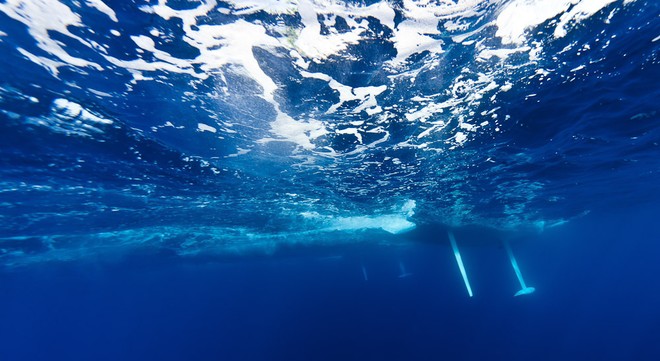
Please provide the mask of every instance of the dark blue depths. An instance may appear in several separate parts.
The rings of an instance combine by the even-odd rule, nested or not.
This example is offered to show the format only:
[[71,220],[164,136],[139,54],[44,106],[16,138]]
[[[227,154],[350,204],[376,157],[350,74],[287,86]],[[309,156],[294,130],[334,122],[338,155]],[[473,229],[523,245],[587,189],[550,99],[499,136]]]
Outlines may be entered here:
[[[660,269],[656,208],[589,217],[568,227],[513,246],[528,282],[538,288],[535,295],[513,298],[517,284],[502,247],[464,246],[463,255],[472,278],[475,298],[467,298],[445,239],[398,249],[354,248],[335,253],[313,251],[295,256],[224,263],[174,260],[166,256],[133,256],[122,260],[38,266],[1,273],[0,356],[3,360],[184,360],[505,360],[656,360],[660,354],[660,285],[657,280]],[[398,279],[398,261],[404,262],[412,276]],[[364,282],[361,265],[367,269],[369,280]]]

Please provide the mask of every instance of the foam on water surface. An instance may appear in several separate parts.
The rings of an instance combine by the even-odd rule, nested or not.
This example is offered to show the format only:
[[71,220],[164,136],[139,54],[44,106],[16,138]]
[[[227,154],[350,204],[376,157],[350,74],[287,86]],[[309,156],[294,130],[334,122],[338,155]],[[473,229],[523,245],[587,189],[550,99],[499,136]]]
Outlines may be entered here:
[[[336,232],[356,235],[365,232],[402,236],[424,224],[440,224],[456,228],[477,225],[500,230],[547,229],[588,213],[593,203],[579,200],[589,183],[596,193],[612,173],[603,170],[630,167],[652,178],[640,165],[651,161],[642,152],[651,133],[636,132],[646,118],[654,119],[654,109],[616,108],[629,123],[609,121],[607,107],[617,94],[600,94],[603,111],[596,126],[560,98],[582,96],[572,85],[583,81],[585,89],[611,89],[598,83],[657,66],[655,51],[642,52],[619,30],[623,27],[646,43],[657,44],[657,30],[639,9],[655,9],[653,2],[602,0],[419,1],[367,2],[316,0],[128,2],[122,9],[110,1],[11,0],[1,3],[0,45],[7,56],[0,92],[0,110],[7,133],[1,203],[9,210],[0,220],[11,224],[11,235],[42,237],[66,235],[66,226],[86,220],[97,227],[90,235],[108,231],[105,220],[117,220],[125,230],[148,228],[174,219],[184,227],[197,224],[232,228],[255,222],[254,233],[267,235]],[[601,141],[623,165],[582,155]],[[633,137],[603,135],[594,130],[616,128],[615,124],[627,124]],[[56,205],[35,206],[42,197],[74,206],[68,216]],[[624,150],[623,141],[638,141],[640,153]],[[589,169],[593,183],[582,182],[578,169]],[[401,205],[414,198],[414,213],[402,210]],[[607,62],[622,54],[622,63],[608,67]],[[47,249],[68,246],[38,241]],[[546,121],[545,114],[560,114],[555,122]],[[629,81],[630,90],[645,88]]]

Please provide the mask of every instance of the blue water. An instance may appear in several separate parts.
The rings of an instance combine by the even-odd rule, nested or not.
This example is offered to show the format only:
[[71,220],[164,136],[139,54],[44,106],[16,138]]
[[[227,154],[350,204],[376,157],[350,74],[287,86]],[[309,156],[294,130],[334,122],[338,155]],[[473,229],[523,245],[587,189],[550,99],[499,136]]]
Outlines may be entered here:
[[[381,1],[117,1],[18,0],[0,2],[0,242],[0,360],[660,360],[660,254],[658,222],[660,194],[660,63],[660,5],[654,1],[457,1],[453,2]],[[504,244],[510,244],[530,294],[514,297],[521,287]],[[453,232],[474,296],[468,295],[448,233]]]
[[[287,258],[233,262],[184,262],[167,257],[133,257],[119,261],[37,266],[2,274],[1,353],[4,360],[87,360],[201,359],[368,360],[446,359],[459,360],[498,359],[572,360],[589,359],[622,360],[655,360],[660,353],[657,340],[660,335],[660,288],[658,284],[658,230],[650,227],[658,212],[649,210],[643,215],[607,217],[571,227],[556,235],[513,246],[529,283],[537,287],[537,292],[524,298],[511,297],[518,287],[503,250],[497,247],[467,247],[463,252],[472,275],[475,298],[468,299],[447,245],[426,244],[403,250],[384,250],[373,247],[343,250],[341,259],[323,258],[338,253],[309,253]],[[397,261],[403,260],[413,276],[398,280]],[[369,270],[369,282],[363,282],[360,262]]]

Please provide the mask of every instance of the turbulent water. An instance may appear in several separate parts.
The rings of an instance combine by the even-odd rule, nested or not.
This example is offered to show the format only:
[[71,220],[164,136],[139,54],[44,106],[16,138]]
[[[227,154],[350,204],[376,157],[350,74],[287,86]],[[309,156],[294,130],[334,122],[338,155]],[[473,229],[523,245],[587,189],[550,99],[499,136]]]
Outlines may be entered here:
[[389,245],[436,237],[438,230],[480,228],[498,232],[538,232],[568,223],[592,212],[633,207],[660,200],[659,58],[660,36],[660,2],[639,0],[436,0],[411,1],[255,0],[235,1],[9,0],[0,4],[0,263],[10,266],[144,250],[187,256],[217,257],[275,253],[284,249],[371,243]]

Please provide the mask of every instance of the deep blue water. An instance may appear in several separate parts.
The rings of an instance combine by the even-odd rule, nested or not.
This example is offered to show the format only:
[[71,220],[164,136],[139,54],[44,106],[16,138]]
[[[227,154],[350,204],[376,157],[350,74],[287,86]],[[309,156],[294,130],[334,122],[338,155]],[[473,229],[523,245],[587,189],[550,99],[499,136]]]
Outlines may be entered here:
[[[657,1],[557,0],[430,1],[122,1],[15,0],[0,2],[0,231],[0,360],[660,360],[660,254],[658,220],[660,195],[660,6]],[[531,294],[513,297],[521,288],[505,248],[510,244]],[[454,234],[474,296],[469,297],[449,239]]]
[[[1,274],[2,358],[6,360],[101,360],[188,359],[211,360],[382,360],[477,360],[481,359],[540,360],[655,360],[660,354],[660,309],[658,228],[650,227],[657,217],[657,208],[624,216],[605,215],[514,247],[529,282],[539,289],[529,297],[511,297],[517,286],[503,250],[498,247],[468,247],[463,251],[472,272],[475,298],[467,298],[447,245],[425,244],[402,250],[384,250],[374,247],[343,250],[341,259],[323,258],[339,254],[311,252],[293,257],[235,262],[182,262],[173,259],[135,256],[120,261],[43,265]],[[399,280],[397,264],[402,259],[414,275]],[[363,281],[360,263],[368,267],[369,282]]]

